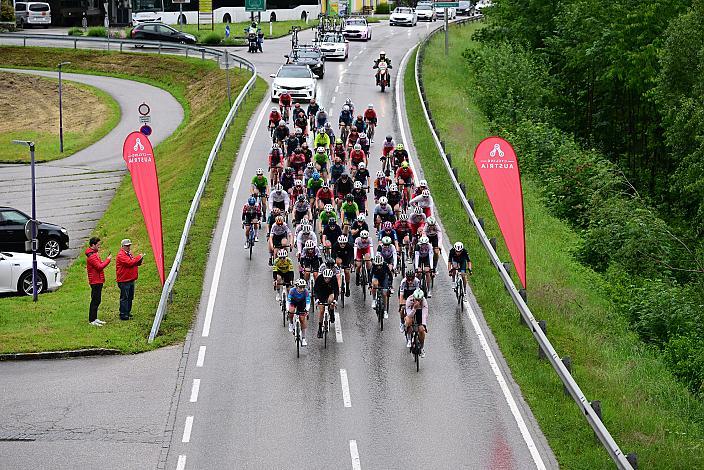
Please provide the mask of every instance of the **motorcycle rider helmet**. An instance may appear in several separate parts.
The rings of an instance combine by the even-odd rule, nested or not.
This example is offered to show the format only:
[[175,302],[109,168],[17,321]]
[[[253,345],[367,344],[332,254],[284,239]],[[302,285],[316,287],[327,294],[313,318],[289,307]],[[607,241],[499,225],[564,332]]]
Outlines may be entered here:
[[346,98],[345,103],[346,105],[350,105],[350,107],[352,103],[351,98],[347,97],[349,98]]
[[383,49],[381,52],[380,50],[380,56],[381,58],[385,58],[386,53]]

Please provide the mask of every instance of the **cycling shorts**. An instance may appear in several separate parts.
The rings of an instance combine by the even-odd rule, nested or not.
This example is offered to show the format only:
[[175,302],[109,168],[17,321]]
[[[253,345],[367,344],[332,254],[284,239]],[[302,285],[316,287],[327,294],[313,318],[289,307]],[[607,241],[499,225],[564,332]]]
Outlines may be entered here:
[[294,211],[294,221],[296,224],[300,223],[303,218],[307,216],[308,212],[307,211],[303,212],[298,211]]
[[317,272],[320,267],[320,260],[318,257],[310,258],[303,256],[300,260],[300,264],[302,268]]
[[285,201],[283,200],[281,201],[273,201],[272,204],[273,208],[278,208],[282,211],[285,211]]
[[436,235],[428,235],[429,242],[430,242],[433,247],[434,248],[438,248],[438,236]]
[[465,273],[467,272],[468,264],[467,266],[467,261],[463,259],[461,262],[451,261],[452,266],[460,272]]
[[276,248],[281,248],[283,239],[286,238],[286,235],[279,235],[271,234],[273,247]]
[[376,279],[379,283],[379,287],[384,288],[390,288],[391,284],[391,276],[387,275],[383,275],[383,277],[382,277],[378,274],[374,274],[373,276],[372,274],[372,279]]
[[280,276],[285,284],[288,285],[292,285],[293,283],[294,277],[294,273],[295,272],[291,271],[284,273],[282,273],[277,271],[273,271],[273,279],[276,280],[278,276]]
[[[301,315],[307,315],[306,304],[305,296],[303,299],[299,300],[295,300],[289,303],[289,307],[293,307],[295,308],[295,312],[300,314]],[[292,314],[289,314],[291,318],[292,318]]]
[[259,220],[259,216],[257,214],[253,214],[247,213],[243,216],[245,217],[244,222],[245,225],[249,225],[253,223],[254,221],[258,221]]
[[428,267],[432,267],[431,259],[429,255],[427,256],[420,256],[418,262],[418,266],[419,268]]

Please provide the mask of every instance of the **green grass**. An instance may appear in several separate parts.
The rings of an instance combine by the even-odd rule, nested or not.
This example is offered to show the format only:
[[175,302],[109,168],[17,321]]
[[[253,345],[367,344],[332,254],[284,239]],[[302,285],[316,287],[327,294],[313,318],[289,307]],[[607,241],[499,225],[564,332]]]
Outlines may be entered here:
[[[270,39],[279,38],[288,35],[293,26],[298,26],[303,30],[317,26],[318,22],[317,20],[310,20],[307,25],[305,21],[299,20],[281,21],[273,22],[272,34],[270,36],[270,22],[264,22],[260,23],[260,27],[265,35],[265,39]],[[229,24],[231,38],[245,38],[244,28],[249,26],[251,22],[238,22]],[[183,25],[182,31],[195,35],[200,42],[200,38],[212,31],[209,29],[198,29],[198,26],[194,24]],[[223,38],[225,37],[225,23],[216,23],[213,30]],[[177,29],[181,29],[179,25],[170,25]]]
[[[106,282],[100,316],[109,323],[98,330],[87,324],[87,309],[90,297],[85,270],[85,259],[82,255],[69,269],[62,288],[54,293],[41,295],[36,305],[27,297],[3,298],[0,318],[0,352],[21,352],[99,347],[114,348],[126,353],[139,352],[182,341],[191,323],[201,295],[203,276],[212,235],[234,160],[249,119],[267,89],[265,82],[259,79],[253,93],[244,104],[228,134],[215,165],[190,236],[186,253],[175,288],[174,301],[162,325],[160,335],[151,345],[146,342],[161,291],[141,213],[133,191],[129,175],[125,177],[109,207],[93,233],[103,239],[104,255],[110,250],[116,255],[121,238],[132,238],[135,249],[150,254],[140,270],[132,322],[119,322],[117,311],[119,292],[116,286],[114,263],[106,269]],[[72,61],[72,71],[128,77],[158,86],[172,93],[185,108],[185,120],[173,135],[155,148],[161,190],[166,268],[167,274],[177,249],[186,215],[213,142],[228,111],[225,86],[225,74],[214,62],[163,56],[49,49],[2,47],[0,51],[3,66],[52,68],[57,61],[68,60]],[[231,71],[234,97],[249,77],[245,72]]]
[[[34,130],[28,130],[0,133],[0,142],[6,144],[14,140],[33,140],[36,146],[35,162],[40,163],[65,158],[95,143],[111,131],[120,120],[121,112],[119,104],[108,94],[102,90],[88,85],[70,82],[72,86],[91,92],[98,97],[109,110],[105,115],[107,118],[102,125],[87,134],[79,132],[70,132],[64,131],[64,152],[60,153],[59,133],[57,128],[55,132],[46,132]],[[11,145],[0,145],[0,163],[29,163],[30,159],[27,149]],[[46,80],[59,81],[49,78],[41,78]]]
[[[553,217],[544,206],[537,182],[523,177],[525,207],[529,304],[536,318],[547,320],[548,336],[560,355],[572,357],[573,375],[589,400],[602,400],[605,424],[625,453],[637,452],[640,468],[704,468],[703,428],[704,406],[671,376],[657,355],[628,330],[627,322],[616,314],[605,293],[602,277],[573,260],[571,252],[579,242],[579,236],[564,222]],[[443,221],[452,241],[459,239],[465,242],[474,260],[473,291],[516,381],[563,468],[576,469],[613,468],[613,464],[572,399],[563,394],[560,382],[549,363],[537,359],[537,345],[530,332],[519,321],[519,315],[471,226],[454,220],[465,220],[464,213],[437,152],[420,106],[413,74],[414,55],[409,63],[404,79],[407,110],[416,147]],[[425,89],[436,123],[471,198],[475,200],[475,212],[485,219],[487,234],[500,238],[500,232],[472,159],[475,145],[489,134],[487,122],[471,100],[471,91],[465,88],[470,71],[461,54],[466,47],[472,47],[471,35],[476,25],[451,28],[450,56],[445,58],[443,36],[438,34],[427,46],[424,62]],[[502,259],[509,260],[505,245],[500,241],[498,252]]]

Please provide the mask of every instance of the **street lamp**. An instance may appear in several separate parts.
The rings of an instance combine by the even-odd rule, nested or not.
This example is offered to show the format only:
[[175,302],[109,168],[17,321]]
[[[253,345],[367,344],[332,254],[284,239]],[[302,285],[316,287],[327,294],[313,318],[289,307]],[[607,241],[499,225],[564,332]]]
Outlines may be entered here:
[[71,64],[71,62],[62,62],[58,64],[59,93],[59,102],[60,124],[60,152],[63,153],[64,146],[63,143],[63,130],[62,107],[62,66]]
[[12,144],[24,145],[28,146],[30,151],[31,177],[32,218],[30,222],[32,255],[33,258],[32,267],[33,301],[35,302],[38,300],[37,283],[38,278],[37,273],[37,244],[36,210],[35,187],[35,144],[33,141],[13,140]]

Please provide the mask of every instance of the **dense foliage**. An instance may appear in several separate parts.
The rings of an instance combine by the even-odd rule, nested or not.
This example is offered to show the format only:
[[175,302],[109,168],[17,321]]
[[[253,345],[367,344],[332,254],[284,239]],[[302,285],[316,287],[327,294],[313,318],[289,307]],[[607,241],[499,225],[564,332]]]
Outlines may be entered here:
[[464,51],[472,72],[467,89],[497,131],[509,138],[518,150],[524,171],[542,184],[546,203],[559,216],[571,222],[584,236],[574,256],[606,277],[613,302],[643,340],[660,348],[673,373],[695,393],[704,392],[704,254],[704,91],[704,0],[560,0],[498,0],[487,12],[488,22],[477,35],[481,45]]
[[4,21],[13,22],[15,21],[15,14],[13,2],[10,0],[0,0],[0,21]]

